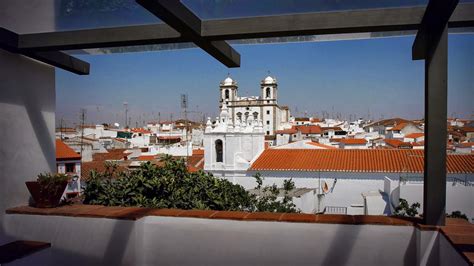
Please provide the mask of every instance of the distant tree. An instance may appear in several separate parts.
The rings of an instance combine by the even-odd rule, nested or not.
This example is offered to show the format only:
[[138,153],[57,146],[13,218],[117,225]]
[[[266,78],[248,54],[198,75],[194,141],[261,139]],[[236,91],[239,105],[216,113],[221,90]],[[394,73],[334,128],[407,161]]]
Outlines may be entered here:
[[416,202],[414,203],[410,206],[406,200],[402,198],[400,198],[400,204],[395,209],[394,215],[397,216],[415,217],[418,213],[418,209],[420,208],[420,203]]
[[450,214],[446,214],[447,217],[452,218],[459,218],[464,219],[468,221],[469,221],[468,217],[463,213],[462,212],[457,210],[458,211],[454,211]]
[[84,203],[111,206],[134,206],[160,208],[198,209],[254,211],[285,212],[298,212],[288,193],[294,188],[294,182],[290,180],[285,180],[283,189],[284,193],[283,199],[279,199],[279,188],[275,185],[262,187],[263,180],[260,174],[256,174],[257,188],[263,192],[258,196],[250,193],[241,186],[224,179],[214,177],[213,175],[202,171],[192,173],[188,171],[184,160],[174,160],[169,155],[162,158],[165,166],[159,167],[148,162],[141,165],[138,169],[131,171],[118,171],[116,165],[106,165],[106,171],[102,172],[91,171],[84,193]]

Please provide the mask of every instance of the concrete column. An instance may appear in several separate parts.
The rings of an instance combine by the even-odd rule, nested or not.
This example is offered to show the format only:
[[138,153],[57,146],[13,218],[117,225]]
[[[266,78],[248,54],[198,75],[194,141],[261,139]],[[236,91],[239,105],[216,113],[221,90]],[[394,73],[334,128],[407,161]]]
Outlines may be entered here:
[[448,37],[447,26],[446,26],[439,40],[428,35],[427,48],[427,56],[425,60],[425,132],[424,165],[424,204],[423,212],[425,223],[432,225],[445,225],[446,199],[446,150],[447,128],[447,79],[448,57],[447,53]]

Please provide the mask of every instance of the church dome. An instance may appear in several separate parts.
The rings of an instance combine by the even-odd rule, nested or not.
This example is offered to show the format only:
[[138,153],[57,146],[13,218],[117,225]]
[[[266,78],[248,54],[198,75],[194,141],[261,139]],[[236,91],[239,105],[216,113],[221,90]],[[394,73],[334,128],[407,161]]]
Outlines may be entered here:
[[229,76],[221,82],[221,85],[226,86],[235,85],[236,82]]
[[263,80],[263,84],[272,84],[276,83],[276,79],[270,76],[268,76]]

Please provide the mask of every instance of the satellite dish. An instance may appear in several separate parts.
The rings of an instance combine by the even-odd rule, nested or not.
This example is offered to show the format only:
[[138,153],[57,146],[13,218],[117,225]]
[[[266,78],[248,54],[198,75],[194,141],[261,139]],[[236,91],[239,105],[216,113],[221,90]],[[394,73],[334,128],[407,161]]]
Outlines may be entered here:
[[120,126],[119,123],[114,123],[115,128],[116,127],[119,127]]

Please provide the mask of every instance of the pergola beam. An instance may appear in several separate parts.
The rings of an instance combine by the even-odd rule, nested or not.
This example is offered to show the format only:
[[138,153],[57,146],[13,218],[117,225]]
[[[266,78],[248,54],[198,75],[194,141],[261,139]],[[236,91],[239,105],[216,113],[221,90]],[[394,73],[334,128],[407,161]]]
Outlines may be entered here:
[[124,27],[104,28],[45,33],[37,33],[20,35],[19,43],[19,47],[25,50],[45,51],[58,50],[67,50],[97,48],[145,45],[173,43],[177,43],[189,41],[182,37],[181,34],[166,24],[153,24],[151,25],[125,26]]
[[190,40],[205,51],[228,67],[240,67],[240,54],[236,51],[225,41],[211,41],[204,39],[201,35],[201,27],[202,23],[200,19],[178,0],[136,0],[139,4],[165,22],[170,26],[182,34],[183,37]]
[[45,52],[35,51],[29,51],[23,50],[18,48],[19,39],[19,35],[14,32],[8,30],[0,27],[0,48],[1,48],[10,52],[20,54],[53,66],[81,75],[88,75],[89,73],[90,67],[89,63],[86,62],[62,52],[58,51],[49,51]]
[[444,28],[448,26],[448,22],[454,11],[459,1],[460,0],[446,0],[442,1],[434,0],[436,1],[430,0],[427,6],[419,27],[412,49],[412,59],[417,60],[426,59],[428,55],[430,43],[437,43],[443,33]]
[[[201,36],[208,41],[272,37],[299,36],[345,33],[355,33],[417,30],[425,12],[425,6],[419,7],[358,10],[327,12],[319,12],[283,15],[201,21]],[[94,29],[44,33],[38,33],[21,35],[19,41],[19,48],[29,50],[64,50],[143,45],[188,42],[193,40],[185,37],[168,25],[164,24],[156,24],[152,25],[144,25]],[[474,26],[474,3],[464,3],[457,6],[448,23],[448,27],[467,27]]]

